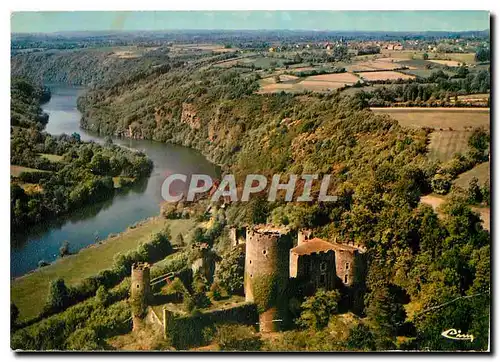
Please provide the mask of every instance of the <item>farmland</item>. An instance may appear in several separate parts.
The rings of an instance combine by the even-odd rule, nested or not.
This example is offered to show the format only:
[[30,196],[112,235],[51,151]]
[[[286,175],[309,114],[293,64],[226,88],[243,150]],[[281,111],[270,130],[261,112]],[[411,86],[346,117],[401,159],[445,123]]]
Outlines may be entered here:
[[466,131],[435,131],[430,134],[429,153],[428,155],[430,159],[443,162],[450,160],[457,153],[464,152],[468,147],[468,140],[472,132]]
[[419,108],[409,107],[407,108],[372,108],[372,111],[383,114],[387,114],[398,120],[399,124],[406,127],[417,128],[421,128],[425,127],[434,129],[429,138],[428,155],[431,160],[442,161],[450,160],[457,153],[461,153],[467,150],[468,144],[468,139],[472,133],[472,129],[479,127],[490,128],[489,108]]
[[380,108],[370,108],[376,113],[387,114],[395,118],[402,126],[419,128],[428,127],[438,130],[448,129],[461,130],[478,127],[484,127],[489,128],[490,122],[489,108],[428,108],[406,107]]
[[361,78],[368,81],[389,80],[396,80],[401,79],[405,80],[410,79],[414,79],[415,77],[411,75],[393,71],[379,71],[375,72],[361,72],[357,73]]
[[322,92],[336,89],[344,87],[346,85],[351,85],[357,82],[360,79],[351,73],[336,73],[332,74],[327,74],[317,75],[300,78],[288,75],[280,75],[280,83],[277,83],[273,77],[266,78],[260,81],[261,87],[258,93],[271,93],[283,91],[297,92],[304,91],[313,91]]
[[12,165],[11,164],[10,169],[11,176],[18,177],[19,177],[20,174],[24,172],[28,173],[31,172],[48,172],[50,171],[41,170],[27,167],[14,165]]

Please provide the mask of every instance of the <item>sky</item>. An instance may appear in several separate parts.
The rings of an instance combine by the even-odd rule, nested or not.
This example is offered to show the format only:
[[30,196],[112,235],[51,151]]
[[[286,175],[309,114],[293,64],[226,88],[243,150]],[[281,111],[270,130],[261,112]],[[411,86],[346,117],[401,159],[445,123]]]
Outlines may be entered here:
[[92,11],[79,12],[71,11],[67,12],[15,12],[11,14],[11,32],[22,33],[30,32],[45,33],[67,31],[108,31],[115,30],[130,31],[145,30],[216,29],[228,30],[237,29],[274,29],[351,31],[460,31],[489,29],[489,12],[485,11],[156,11],[132,11],[128,12]]

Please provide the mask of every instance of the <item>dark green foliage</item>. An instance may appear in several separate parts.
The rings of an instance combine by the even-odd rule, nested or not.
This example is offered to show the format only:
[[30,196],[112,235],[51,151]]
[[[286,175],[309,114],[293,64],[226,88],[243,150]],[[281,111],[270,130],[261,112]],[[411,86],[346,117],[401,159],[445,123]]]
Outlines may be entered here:
[[222,293],[223,295],[223,290],[219,284],[220,283],[214,282],[210,287],[210,292],[211,298],[215,301],[221,300],[223,298]]
[[481,62],[490,61],[490,49],[483,47],[481,47],[476,51],[475,58],[476,61]]
[[468,197],[468,202],[472,204],[480,203],[482,200],[483,195],[477,178],[473,177],[469,182],[467,191]]
[[69,293],[68,289],[65,284],[63,279],[59,279],[52,281],[49,288],[49,292],[44,310],[51,313],[63,311],[68,305],[69,303]]
[[262,346],[262,342],[260,338],[253,327],[233,324],[223,324],[216,326],[216,333],[215,340],[221,351],[256,351],[260,350]]
[[13,329],[15,327],[17,318],[18,318],[19,314],[19,310],[15,304],[13,303],[11,303],[10,308],[10,317],[11,329]]
[[350,350],[373,351],[376,349],[374,335],[370,329],[367,325],[361,323],[353,328],[351,330],[347,342],[347,346]]

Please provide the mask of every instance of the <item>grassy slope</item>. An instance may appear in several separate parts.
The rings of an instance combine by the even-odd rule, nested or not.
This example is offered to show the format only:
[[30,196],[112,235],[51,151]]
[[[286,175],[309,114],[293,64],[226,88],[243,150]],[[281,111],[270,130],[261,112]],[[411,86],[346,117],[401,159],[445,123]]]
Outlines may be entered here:
[[487,181],[490,177],[490,162],[485,162],[476,166],[472,169],[468,171],[463,173],[455,180],[455,184],[459,186],[464,188],[468,188],[469,181],[475,176],[478,180],[480,185],[483,185],[485,181]]
[[430,142],[428,147],[430,159],[445,162],[453,158],[456,153],[465,153],[468,149],[468,140],[472,132],[464,131],[438,131],[430,133]]
[[52,162],[60,162],[62,160],[63,156],[52,154],[45,154],[41,153],[40,156]]
[[48,266],[14,280],[11,284],[11,300],[20,309],[20,320],[32,318],[40,312],[46,300],[50,281],[59,277],[63,278],[68,285],[75,285],[84,278],[97,274],[101,270],[106,269],[112,266],[114,254],[134,249],[142,242],[148,241],[150,235],[161,230],[166,226],[170,226],[173,240],[180,233],[185,234],[194,226],[194,220],[166,220],[159,218],[154,218],[141,225],[126,231],[111,239],[107,239],[102,244],[87,248],[74,255],[66,257]]

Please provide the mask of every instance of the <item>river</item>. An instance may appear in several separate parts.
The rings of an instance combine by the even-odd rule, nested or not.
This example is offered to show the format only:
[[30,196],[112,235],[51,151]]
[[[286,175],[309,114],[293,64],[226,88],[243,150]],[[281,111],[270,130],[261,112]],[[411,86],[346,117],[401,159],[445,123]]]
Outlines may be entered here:
[[[11,276],[16,277],[36,269],[40,260],[51,262],[57,259],[60,247],[66,239],[70,244],[70,251],[75,252],[95,242],[96,238],[104,239],[111,233],[117,233],[123,231],[130,225],[159,213],[161,200],[161,186],[166,174],[177,173],[189,175],[196,173],[208,174],[213,177],[219,174],[218,167],[209,162],[199,152],[185,147],[151,141],[139,140],[113,139],[114,143],[144,151],[152,160],[155,165],[150,177],[127,191],[117,193],[114,198],[77,211],[65,218],[36,227],[29,228],[25,233],[11,236]],[[46,127],[47,132],[53,135],[79,133],[83,141],[104,142],[104,137],[90,134],[79,127],[80,115],[76,107],[77,96],[84,90],[81,88],[62,86],[51,86],[52,99],[42,107],[49,115],[49,121]]]

